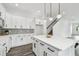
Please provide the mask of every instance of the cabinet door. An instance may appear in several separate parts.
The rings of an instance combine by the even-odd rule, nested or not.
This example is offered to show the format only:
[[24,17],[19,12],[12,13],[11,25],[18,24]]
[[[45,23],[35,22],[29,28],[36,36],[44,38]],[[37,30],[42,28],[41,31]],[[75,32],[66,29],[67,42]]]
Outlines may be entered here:
[[0,46],[0,56],[6,56],[6,50],[4,46]]
[[38,51],[39,54],[37,55],[41,56],[45,56],[45,44],[43,42],[39,41],[38,50]]
[[33,40],[33,51],[38,57],[39,55],[39,51],[38,53],[39,50],[38,45],[39,45],[37,40]]
[[18,42],[21,42],[21,45],[29,44],[32,43],[32,40],[30,35],[21,35],[20,41]]
[[17,38],[17,46],[24,45],[24,40],[23,35],[18,35]]
[[12,16],[8,14],[6,15],[5,26],[7,28],[12,28],[13,27],[12,24]]
[[12,36],[8,37],[7,44],[6,42],[7,46],[7,53],[9,51],[12,46],[12,37],[10,37]]
[[24,40],[25,44],[29,44],[32,43],[31,35],[24,35]]
[[5,20],[5,13],[6,15],[5,7],[4,9],[2,5],[0,5],[0,10],[1,14],[0,17]]
[[0,46],[0,56],[2,56],[2,46]]
[[12,37],[12,47],[16,47],[18,43],[17,42],[17,37],[18,36],[14,35]]
[[1,52],[3,50],[0,50],[0,57],[2,55]]
[[2,56],[6,56],[6,49],[5,46],[2,50]]
[[47,51],[47,56],[57,56],[58,54],[58,49],[55,48],[50,46],[50,45],[47,46],[47,50],[46,53]]

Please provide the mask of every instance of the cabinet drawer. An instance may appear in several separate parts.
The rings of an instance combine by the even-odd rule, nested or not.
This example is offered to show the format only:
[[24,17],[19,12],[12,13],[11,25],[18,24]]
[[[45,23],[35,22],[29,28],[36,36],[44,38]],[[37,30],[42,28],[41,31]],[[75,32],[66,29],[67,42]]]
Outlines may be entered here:
[[31,37],[32,40],[37,40],[33,37]]
[[58,51],[60,51],[54,47],[48,45],[47,48],[47,52],[48,52],[50,56],[57,56],[58,55]]

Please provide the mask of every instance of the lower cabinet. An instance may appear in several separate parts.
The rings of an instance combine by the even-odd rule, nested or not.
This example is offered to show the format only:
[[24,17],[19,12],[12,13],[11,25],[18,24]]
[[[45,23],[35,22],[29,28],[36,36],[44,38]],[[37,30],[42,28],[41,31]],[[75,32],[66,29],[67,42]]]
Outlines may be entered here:
[[28,44],[31,43],[32,43],[32,39],[31,39],[30,35],[26,34],[20,34],[16,35],[13,35],[12,38],[12,47],[15,47]]
[[13,35],[11,36],[12,40],[12,47],[16,47],[17,45],[17,38],[16,37],[18,36],[14,35]]
[[37,40],[33,39],[33,44],[32,42],[33,47],[32,45],[33,51],[36,55],[39,55],[38,45],[39,45]]
[[4,46],[0,46],[0,56],[6,56],[6,48]]
[[42,41],[38,39],[32,37],[33,43],[33,48],[32,48],[34,53],[38,56],[74,56],[75,53],[73,52],[75,51],[74,46],[72,46],[64,50],[60,50]]
[[6,55],[6,53],[8,53],[10,49],[10,48],[19,46],[27,44],[32,43],[32,40],[30,35],[26,34],[22,34],[20,35],[19,33],[18,35],[14,35],[4,36],[5,37],[1,38],[0,43],[0,56]]
[[38,56],[57,56],[58,54],[58,50],[52,47],[52,49],[50,46],[43,42],[37,39],[33,38],[32,37],[33,41],[33,52]]
[[45,56],[45,48],[44,44],[40,41],[35,39],[36,38],[32,38],[33,41],[32,46],[33,44],[32,49],[35,54],[35,55],[40,56]]
[[46,49],[47,54],[45,55],[50,56],[58,56],[58,54],[59,50],[55,48],[48,45]]
[[6,52],[7,54],[12,46],[12,37],[10,36],[8,36],[6,42]]
[[39,41],[38,49],[40,50],[38,50],[39,52],[38,51],[39,56],[45,56],[46,54],[46,46],[43,42]]

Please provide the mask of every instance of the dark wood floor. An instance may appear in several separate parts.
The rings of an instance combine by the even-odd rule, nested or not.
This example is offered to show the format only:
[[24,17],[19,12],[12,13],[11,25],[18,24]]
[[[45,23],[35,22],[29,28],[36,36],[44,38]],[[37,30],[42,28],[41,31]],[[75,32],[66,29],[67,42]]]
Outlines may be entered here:
[[27,44],[29,45],[25,45],[17,47],[11,48],[10,50],[7,54],[7,56],[34,56],[34,54],[32,52],[32,44]]

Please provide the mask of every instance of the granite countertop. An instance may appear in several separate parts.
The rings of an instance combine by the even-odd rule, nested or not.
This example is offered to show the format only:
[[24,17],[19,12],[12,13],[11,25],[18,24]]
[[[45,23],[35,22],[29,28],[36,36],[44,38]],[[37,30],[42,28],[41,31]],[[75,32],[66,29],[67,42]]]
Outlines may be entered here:
[[38,39],[48,44],[57,48],[61,50],[63,50],[70,47],[70,46],[74,45],[75,41],[64,37],[53,37],[53,36],[50,38],[48,38],[44,35],[40,35],[36,36],[33,36],[33,37]]

